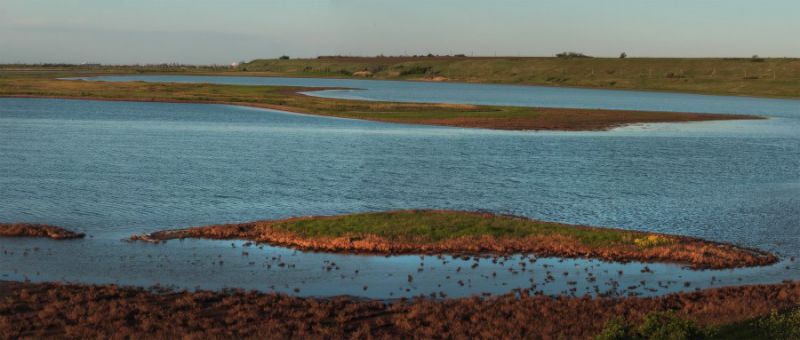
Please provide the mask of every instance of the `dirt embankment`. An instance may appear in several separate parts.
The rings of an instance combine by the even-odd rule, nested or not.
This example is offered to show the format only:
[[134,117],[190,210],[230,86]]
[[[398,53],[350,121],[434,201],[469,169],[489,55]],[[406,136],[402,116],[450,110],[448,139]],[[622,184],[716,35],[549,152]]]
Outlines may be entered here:
[[706,326],[726,324],[752,318],[774,310],[793,307],[800,303],[800,283],[722,288],[650,298],[624,298],[620,299],[530,296],[523,292],[518,297],[512,294],[488,299],[472,298],[445,300],[420,299],[389,302],[351,299],[344,297],[325,299],[291,297],[286,295],[236,291],[220,292],[157,292],[134,288],[53,284],[35,284],[0,282],[0,338],[40,337],[101,338],[113,337],[254,338],[496,338],[588,339],[598,333],[610,318],[620,316],[636,321],[652,311],[672,311]]
[[[131,236],[132,241],[160,242],[172,239],[193,238],[216,239],[241,239],[304,250],[343,253],[356,253],[385,255],[408,254],[445,254],[504,255],[522,253],[543,257],[589,258],[622,262],[655,262],[678,263],[697,269],[720,269],[768,265],[776,263],[778,259],[775,255],[762,251],[688,237],[580,226],[552,224],[561,228],[574,228],[591,233],[595,231],[599,233],[621,232],[635,241],[628,244],[588,245],[576,238],[557,233],[516,237],[494,237],[490,235],[464,236],[449,238],[439,241],[391,239],[368,233],[351,234],[335,237],[323,236],[307,237],[293,231],[275,229],[274,225],[303,221],[336,218],[328,216],[318,217],[303,217],[280,220],[218,225],[157,232],[145,235]],[[442,211],[442,213],[469,214],[475,213]],[[497,215],[485,214],[490,219]],[[425,214],[432,211],[419,211]]]
[[67,230],[60,227],[41,224],[17,223],[8,224],[0,223],[0,237],[36,237],[49,238],[57,240],[71,239],[84,238],[85,234]]

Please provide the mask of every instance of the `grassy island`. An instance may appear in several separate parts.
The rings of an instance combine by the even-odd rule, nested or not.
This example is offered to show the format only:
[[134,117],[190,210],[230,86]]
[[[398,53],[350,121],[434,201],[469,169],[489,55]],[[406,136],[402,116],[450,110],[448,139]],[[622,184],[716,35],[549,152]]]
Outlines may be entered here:
[[495,214],[436,210],[410,210],[320,217],[303,217],[280,220],[210,226],[157,232],[147,235],[132,236],[132,240],[159,242],[164,240],[184,238],[243,239],[315,251],[381,254],[472,254],[481,255],[523,253],[550,257],[593,258],[614,261],[670,262],[683,264],[695,268],[730,268],[773,264],[778,260],[774,255],[759,251],[687,237],[605,228],[570,225]]
[[0,237],[34,237],[49,238],[57,240],[72,239],[83,238],[86,234],[73,232],[60,227],[40,224],[17,223],[9,224],[0,223]]
[[573,130],[577,131],[604,130],[631,124],[650,123],[756,119],[761,117],[741,115],[585,109],[547,108],[443,104],[381,102],[321,98],[304,95],[300,92],[317,90],[321,88],[169,83],[119,82],[99,82],[75,80],[59,80],[54,78],[64,76],[74,76],[74,73],[44,74],[11,73],[4,75],[0,70],[0,97],[36,97],[97,100],[232,104],[310,114],[385,122],[510,130]]

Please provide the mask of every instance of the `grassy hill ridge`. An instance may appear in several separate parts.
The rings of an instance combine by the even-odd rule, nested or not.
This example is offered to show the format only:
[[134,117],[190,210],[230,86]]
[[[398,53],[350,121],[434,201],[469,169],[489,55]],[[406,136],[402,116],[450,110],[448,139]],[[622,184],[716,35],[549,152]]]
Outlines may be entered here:
[[343,77],[380,79],[446,81],[584,87],[618,89],[630,89],[776,97],[800,97],[800,59],[792,58],[551,58],[526,57],[322,57],[315,59],[260,59],[239,65],[234,69],[239,72],[315,77]]

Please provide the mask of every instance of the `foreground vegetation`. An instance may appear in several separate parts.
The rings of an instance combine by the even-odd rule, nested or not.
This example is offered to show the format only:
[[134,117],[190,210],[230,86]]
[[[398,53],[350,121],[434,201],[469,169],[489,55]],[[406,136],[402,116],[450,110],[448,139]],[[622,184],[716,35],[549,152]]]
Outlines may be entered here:
[[239,66],[235,70],[243,73],[258,72],[267,75],[279,75],[325,77],[354,77],[384,79],[446,81],[563,86],[618,89],[651,90],[716,94],[800,98],[800,59],[780,58],[600,58],[583,58],[465,57],[441,57],[357,58],[341,57],[287,60],[271,59],[256,60]]
[[85,236],[83,233],[79,233],[67,230],[60,227],[40,224],[16,223],[10,224],[4,223],[0,223],[0,237],[36,237],[49,238],[58,240],[83,238]]
[[693,339],[705,339],[709,340],[722,339],[735,340],[758,339],[793,340],[800,339],[800,306],[780,311],[776,309],[768,314],[742,321],[721,325],[703,326],[691,319],[671,311],[663,312],[652,312],[634,323],[621,317],[612,318],[595,338],[597,340]]
[[0,96],[66,98],[108,100],[214,103],[242,105],[311,114],[388,122],[515,130],[603,130],[627,124],[642,123],[703,121],[712,120],[755,119],[759,117],[737,115],[601,110],[538,108],[469,105],[374,102],[320,98],[303,95],[298,92],[314,90],[313,88],[292,87],[130,82],[94,82],[75,80],[58,80],[53,78],[68,74],[28,74],[16,72],[0,76]]
[[287,295],[237,291],[213,292],[183,292],[102,286],[0,282],[0,338],[256,338],[427,338],[576,339],[634,339],[644,337],[654,339],[695,339],[699,338],[734,339],[796,339],[797,312],[769,313],[796,308],[800,302],[800,283],[774,285],[730,287],[656,297],[598,298],[531,296],[525,291],[496,297],[435,300],[427,298],[390,301],[361,300],[343,297],[325,299],[292,297]]
[[436,253],[501,254],[526,253],[538,256],[595,258],[614,261],[654,261],[682,263],[697,268],[729,268],[772,264],[778,260],[775,256],[767,253],[693,238],[615,229],[580,226],[538,221],[520,217],[468,212],[431,210],[411,210],[321,217],[305,217],[280,220],[190,228],[133,236],[132,240],[153,241],[184,238],[243,239],[310,250],[386,254],[419,253]]

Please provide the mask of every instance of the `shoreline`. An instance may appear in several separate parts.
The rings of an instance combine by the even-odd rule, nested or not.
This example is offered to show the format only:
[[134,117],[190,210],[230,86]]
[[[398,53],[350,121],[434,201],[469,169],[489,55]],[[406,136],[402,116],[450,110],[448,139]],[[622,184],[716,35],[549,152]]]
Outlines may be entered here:
[[[714,96],[800,100],[800,94],[790,92],[774,93],[758,83],[775,81],[766,77],[750,81],[731,75],[708,78],[703,72],[727,67],[752,68],[767,68],[780,67],[796,62],[799,58],[764,58],[766,62],[754,63],[748,58],[714,57],[697,58],[663,57],[631,57],[623,59],[604,57],[585,59],[564,59],[547,56],[486,56],[464,57],[438,56],[433,58],[423,57],[399,56],[380,58],[365,56],[358,57],[332,56],[327,58],[302,58],[280,61],[273,59],[255,59],[250,62],[274,62],[265,69],[249,67],[246,63],[237,68],[208,69],[201,66],[195,69],[173,68],[162,68],[152,65],[108,65],[96,67],[69,66],[23,65],[6,64],[0,65],[0,73],[18,74],[75,73],[85,76],[124,75],[162,75],[307,78],[395,81],[431,82],[424,77],[435,78],[442,69],[436,67],[440,63],[456,62],[456,73],[442,82],[469,84],[488,84],[518,86],[536,86],[552,88],[600,89],[614,91],[632,91],[705,95]],[[523,80],[500,77],[495,79],[479,70],[472,78],[463,78],[471,73],[458,74],[465,65],[457,65],[462,62],[473,63],[490,63],[494,61],[505,61],[518,64],[533,63],[532,68],[552,73],[562,68],[576,70],[577,75],[570,71],[571,81],[564,83],[554,82],[544,78],[536,80]],[[340,69],[351,69],[357,64],[364,64],[359,70],[379,65],[390,67],[408,62],[434,68],[434,74],[418,74],[411,77],[379,73],[370,77],[346,75],[335,70],[309,74],[299,66],[323,67],[330,62],[337,62]],[[691,81],[706,81],[712,86],[711,90],[689,84],[681,85],[678,78],[672,82],[673,88],[662,88],[664,72],[681,72],[689,68]],[[645,69],[654,69],[655,77],[648,76],[647,80],[656,82],[649,85],[633,84],[635,79],[627,78],[614,79],[610,74],[641,73]],[[789,74],[778,76],[782,80],[790,80],[788,84],[772,86],[797,86],[792,82],[796,78]],[[584,71],[594,67],[599,71],[591,76],[581,75],[579,69]],[[743,85],[756,84],[754,88],[740,92],[736,83]],[[281,71],[280,63],[289,66],[288,71]],[[679,62],[700,63],[693,66],[680,64]],[[610,85],[616,80],[629,83]],[[589,80],[589,84],[575,84],[574,80],[581,83]],[[611,77],[605,82],[600,80],[604,77]],[[712,87],[721,83],[721,88]],[[269,70],[273,66],[277,66],[276,70]],[[605,71],[613,72],[605,75]]]
[[[292,106],[262,103],[210,100],[188,100],[164,98],[151,98],[147,99],[131,97],[108,98],[84,96],[0,94],[0,98],[81,100],[118,102],[140,102],[190,104],[205,104],[228,105],[274,110],[315,116],[354,119],[387,123],[465,128],[517,131],[607,131],[621,127],[642,124],[677,123],[748,120],[765,120],[770,118],[761,116],[751,115],[650,111],[594,109],[512,107],[518,109],[528,109],[549,115],[571,115],[575,117],[590,115],[599,115],[608,121],[587,121],[579,123],[562,122],[558,123],[528,123],[511,120],[494,121],[483,118],[453,118],[405,120],[377,117],[354,117],[350,115],[333,113],[322,113]],[[427,105],[434,107],[480,107],[475,105],[384,102],[365,102],[374,104]],[[673,118],[647,117],[652,119],[630,119],[625,116],[632,115],[667,115]],[[325,100],[329,98],[311,96],[303,93],[309,90],[291,91],[295,95]],[[327,88],[311,90],[320,91]]]
[[[438,210],[409,210],[330,216],[299,217],[245,223],[214,225],[162,231],[141,235],[134,235],[126,240],[158,243],[173,239],[191,238],[225,240],[237,239],[306,251],[351,254],[380,255],[437,255],[502,256],[514,254],[529,254],[540,257],[583,258],[617,262],[676,263],[695,269],[727,269],[773,265],[780,260],[777,256],[764,251],[690,237],[617,229],[544,222],[520,217],[469,212]],[[488,225],[493,230],[504,233],[498,236],[458,228],[458,223],[470,223],[474,225]],[[432,234],[446,229],[449,234],[436,240],[422,234],[413,234],[406,224],[414,224],[409,228],[430,229]],[[389,230],[372,228],[369,223],[387,223]],[[335,228],[345,228],[346,232],[328,231]]]
[[675,91],[654,89],[634,88],[616,88],[569,85],[558,85],[534,83],[511,83],[456,80],[451,79],[443,80],[407,79],[379,78],[349,77],[334,75],[330,76],[320,75],[301,75],[289,73],[273,73],[253,71],[229,71],[230,73],[219,72],[179,73],[160,73],[156,72],[150,73],[129,73],[113,74],[98,73],[93,76],[157,76],[161,75],[186,76],[210,76],[243,77],[286,78],[319,79],[359,80],[370,81],[409,82],[429,83],[434,82],[461,84],[474,84],[497,85],[527,87],[560,88],[575,89],[637,92],[654,93],[683,94],[703,96],[736,97],[762,99],[778,99],[800,101],[800,96],[778,96],[735,94],[726,94],[709,92]]
[[347,297],[303,298],[273,293],[261,293],[241,290],[211,291],[177,291],[155,287],[149,289],[111,285],[88,285],[53,283],[29,283],[0,281],[0,333],[13,337],[104,337],[124,335],[138,337],[153,336],[286,337],[341,338],[346,336],[403,337],[413,336],[470,338],[479,337],[519,337],[592,339],[616,319],[621,318],[634,324],[655,313],[669,313],[693,322],[700,326],[735,332],[748,321],[772,312],[794,308],[800,303],[800,282],[785,282],[781,284],[713,288],[695,292],[677,293],[659,297],[626,297],[622,298],[556,297],[531,294],[523,290],[496,297],[447,299],[420,298],[383,301]]

